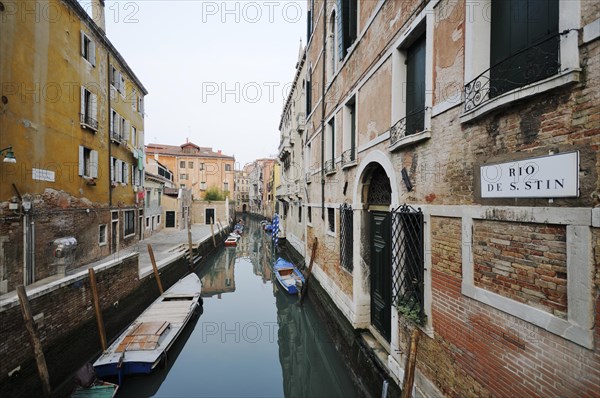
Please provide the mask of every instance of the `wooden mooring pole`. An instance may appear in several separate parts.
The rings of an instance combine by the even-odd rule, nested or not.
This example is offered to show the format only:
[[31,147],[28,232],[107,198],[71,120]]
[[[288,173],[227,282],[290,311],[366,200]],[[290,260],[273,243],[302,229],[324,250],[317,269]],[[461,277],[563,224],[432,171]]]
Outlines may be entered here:
[[42,347],[34,325],[30,304],[24,287],[22,284],[17,287],[17,292],[20,302],[22,313],[26,328],[30,337],[39,374],[41,379],[44,397],[48,398],[52,397],[49,375]]
[[107,342],[103,320],[99,298],[97,290],[97,285],[95,276],[95,272],[93,268],[88,269],[89,274],[90,284],[94,304],[95,312],[100,339],[102,351],[106,351],[107,347]]
[[210,220],[211,234],[214,248],[215,247],[217,246],[216,243],[213,224],[214,223],[214,219],[212,217]]
[[188,238],[189,254],[189,264],[190,270],[193,270],[194,263],[193,256],[193,244],[192,240],[191,223],[191,216],[189,213],[189,209],[188,211],[188,220],[187,224],[188,228],[187,233]]
[[154,273],[156,281],[157,281],[158,288],[161,295],[164,293],[160,277],[156,263],[153,251],[151,244],[147,245],[150,258]]
[[404,378],[402,387],[401,398],[411,398],[414,381],[414,376],[416,364],[418,343],[420,335],[420,330],[416,326],[411,333],[410,341],[410,345],[408,355],[406,359],[405,368]]
[[301,290],[300,295],[299,304],[302,305],[304,299],[308,292],[308,285],[311,274],[314,261],[315,258],[318,245],[318,241],[317,237],[314,237],[311,254],[309,265],[306,276],[305,277],[305,281],[304,285]]

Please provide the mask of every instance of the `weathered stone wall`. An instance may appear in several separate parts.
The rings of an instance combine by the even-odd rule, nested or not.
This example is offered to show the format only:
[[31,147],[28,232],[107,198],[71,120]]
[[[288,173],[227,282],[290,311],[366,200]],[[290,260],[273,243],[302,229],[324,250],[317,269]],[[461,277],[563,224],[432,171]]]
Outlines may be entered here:
[[542,224],[527,224],[476,220],[474,224],[474,237],[475,285],[543,310],[563,318],[567,319],[567,296],[566,231],[565,226]]

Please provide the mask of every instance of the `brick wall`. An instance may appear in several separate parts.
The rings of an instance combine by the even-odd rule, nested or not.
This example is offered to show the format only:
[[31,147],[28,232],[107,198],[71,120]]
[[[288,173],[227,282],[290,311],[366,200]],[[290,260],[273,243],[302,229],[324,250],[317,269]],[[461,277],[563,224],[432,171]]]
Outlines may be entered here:
[[[339,257],[339,222],[338,224],[338,236],[334,238],[330,236],[318,236],[319,241],[315,261],[331,280],[335,281],[338,286],[344,294],[352,297],[353,291],[353,279],[351,273],[341,267]],[[313,242],[315,234],[314,227],[308,227],[307,242]],[[311,247],[307,253],[307,265],[310,258],[310,253]],[[315,216],[313,213],[313,223],[315,220]]]
[[[559,397],[568,396],[599,397],[598,388],[600,384],[600,327],[595,327],[595,348],[591,350],[584,348],[522,320],[462,295],[461,290],[462,277],[460,268],[462,243],[460,218],[431,217],[432,271],[432,307],[433,337],[423,335],[419,343],[417,362],[418,369],[447,396],[476,397],[506,397],[510,396]],[[600,324],[600,261],[596,260],[596,289],[594,293],[596,304],[596,326]],[[406,351],[411,327],[400,319],[399,335],[401,351]],[[497,231],[505,231],[509,228],[515,228],[517,239],[519,231],[526,230],[525,225],[539,233],[542,228],[537,225],[516,223],[512,225],[495,226]],[[600,233],[598,229],[593,229],[593,238],[596,259],[600,258]],[[551,230],[555,226],[545,226]]]
[[517,223],[475,220],[473,235],[474,247],[475,285],[543,310],[565,319],[567,318],[567,277],[566,254],[566,226],[543,224]]

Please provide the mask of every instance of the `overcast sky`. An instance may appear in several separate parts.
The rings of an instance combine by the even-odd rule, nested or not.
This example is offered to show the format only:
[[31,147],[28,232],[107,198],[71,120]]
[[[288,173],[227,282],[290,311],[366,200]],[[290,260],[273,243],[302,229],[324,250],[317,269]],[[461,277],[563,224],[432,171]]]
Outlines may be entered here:
[[[121,1],[106,0],[106,33],[149,92],[145,102],[145,143],[155,142],[176,145],[184,143],[187,137],[196,144],[222,150],[225,154],[234,155],[241,165],[258,158],[276,154],[279,143],[278,126],[284,100],[295,72],[300,38],[305,42],[306,22],[306,1],[204,1],[198,0],[176,1],[163,0]],[[80,1],[85,7],[89,1]]]

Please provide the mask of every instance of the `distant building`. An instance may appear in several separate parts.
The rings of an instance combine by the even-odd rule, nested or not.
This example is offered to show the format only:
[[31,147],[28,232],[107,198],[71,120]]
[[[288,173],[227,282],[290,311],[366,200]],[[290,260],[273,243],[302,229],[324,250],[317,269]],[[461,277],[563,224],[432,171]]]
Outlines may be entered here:
[[248,174],[249,189],[249,211],[254,214],[269,218],[272,218],[275,211],[275,190],[276,186],[279,182],[279,172],[274,173],[276,165],[276,159],[263,158],[246,165],[243,170]]
[[146,158],[144,190],[144,207],[143,220],[141,220],[144,224],[144,237],[147,237],[158,231],[162,230],[165,224],[165,216],[163,208],[163,200],[165,188],[171,189],[175,188],[172,171],[152,157]]
[[241,213],[246,213],[249,209],[249,178],[245,170],[235,170],[235,208],[236,212]]
[[190,142],[187,142],[180,146],[176,146],[152,143],[146,146],[147,156],[158,156],[157,160],[174,172],[174,181],[177,187],[190,189],[194,200],[203,199],[205,191],[209,188],[217,188],[231,197],[234,189],[235,171],[234,172],[235,157],[223,154],[219,149],[216,153],[210,147],[201,147]]
[[[95,260],[137,242],[142,233],[143,223],[139,222],[143,204],[141,200],[144,168],[144,100],[147,90],[105,34],[104,15],[104,1],[93,0],[94,17],[90,17],[76,0],[52,1],[50,10],[58,18],[40,17],[40,12],[47,9],[48,2],[34,1],[14,2],[2,7],[0,30],[0,78],[2,84],[0,122],[0,213],[0,293],[5,293],[20,284],[26,285]],[[58,246],[68,238],[71,243],[71,261],[66,265]],[[16,159],[16,163],[5,163],[9,160]]]

